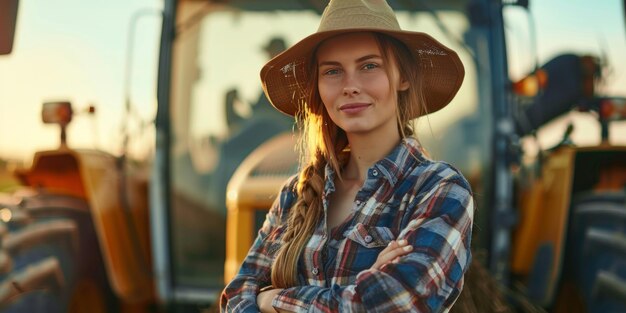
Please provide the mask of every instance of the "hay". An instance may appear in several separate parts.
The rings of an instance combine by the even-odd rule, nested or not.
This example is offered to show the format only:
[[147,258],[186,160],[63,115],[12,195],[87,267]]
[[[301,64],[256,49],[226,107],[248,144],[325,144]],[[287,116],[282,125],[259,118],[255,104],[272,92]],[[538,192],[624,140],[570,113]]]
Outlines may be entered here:
[[525,313],[542,313],[546,312],[544,309],[532,303],[520,292],[509,289],[498,283],[488,270],[484,267],[480,261],[475,258],[465,275],[465,285],[455,304],[450,311],[452,313],[512,313],[516,312]]
[[471,264],[465,275],[465,284],[462,292],[450,312],[453,313],[511,313],[515,312],[508,304],[499,287],[498,283],[482,265],[481,263],[475,260]]

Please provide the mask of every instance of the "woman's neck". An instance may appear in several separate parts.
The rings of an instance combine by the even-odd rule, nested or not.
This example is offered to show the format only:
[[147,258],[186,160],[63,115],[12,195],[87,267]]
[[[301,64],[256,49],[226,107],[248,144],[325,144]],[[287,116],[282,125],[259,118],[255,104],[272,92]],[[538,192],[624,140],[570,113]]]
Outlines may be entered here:
[[367,176],[367,171],[372,165],[385,157],[397,146],[401,139],[400,134],[396,132],[395,134],[368,134],[364,135],[356,134],[348,134],[348,138],[350,149],[350,155],[348,163],[343,170],[342,177],[349,180],[356,180],[363,182]]

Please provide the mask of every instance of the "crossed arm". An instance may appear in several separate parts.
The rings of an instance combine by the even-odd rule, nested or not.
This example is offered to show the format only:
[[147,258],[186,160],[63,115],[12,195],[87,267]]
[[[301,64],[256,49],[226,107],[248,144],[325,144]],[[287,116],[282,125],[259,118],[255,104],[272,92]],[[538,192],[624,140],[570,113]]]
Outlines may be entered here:
[[[391,263],[397,263],[400,256],[405,255],[411,252],[413,248],[406,240],[401,240],[397,241],[393,240],[389,244],[385,249],[381,251],[376,261],[370,269],[379,270],[384,265]],[[257,304],[262,313],[285,312],[289,311],[274,308],[272,304],[274,299],[276,298],[283,289],[277,289],[271,289],[260,292],[257,297]]]
[[[260,288],[270,285],[269,276],[272,261],[269,252],[275,250],[274,236],[279,237],[280,231],[273,229],[281,215],[280,208],[285,202],[272,209],[239,274],[224,291],[221,302],[223,311],[245,312],[295,312],[317,311],[330,312],[393,311],[438,312],[451,306],[458,296],[463,284],[463,274],[470,261],[469,240],[471,236],[473,209],[473,200],[468,188],[453,181],[444,181],[435,189],[411,204],[415,206],[414,214],[410,216],[410,222],[400,233],[397,238],[406,240],[406,246],[394,241],[380,253],[377,260],[370,268],[359,273],[353,285],[326,288],[314,286],[300,286],[284,289],[273,289],[259,293]],[[408,246],[409,251],[402,250]]]

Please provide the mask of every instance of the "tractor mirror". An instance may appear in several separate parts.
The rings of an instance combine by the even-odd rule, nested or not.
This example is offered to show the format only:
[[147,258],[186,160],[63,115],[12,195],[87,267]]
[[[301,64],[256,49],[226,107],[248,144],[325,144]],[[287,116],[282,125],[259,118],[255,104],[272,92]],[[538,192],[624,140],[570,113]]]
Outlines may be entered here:
[[13,46],[14,37],[16,25],[17,18],[18,4],[19,0],[0,0],[0,55],[3,55],[11,53]]
[[42,111],[42,119],[44,123],[49,124],[59,124],[63,126],[68,125],[72,118],[73,113],[72,108],[70,102],[47,102],[43,104]]

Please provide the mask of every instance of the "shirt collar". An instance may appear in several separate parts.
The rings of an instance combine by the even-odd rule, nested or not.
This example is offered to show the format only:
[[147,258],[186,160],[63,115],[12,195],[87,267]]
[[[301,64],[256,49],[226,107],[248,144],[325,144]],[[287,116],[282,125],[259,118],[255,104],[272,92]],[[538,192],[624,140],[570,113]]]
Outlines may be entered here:
[[404,137],[401,141],[386,157],[374,164],[373,168],[376,167],[390,183],[392,186],[414,167],[416,163],[422,163],[425,159],[421,151],[422,149],[417,139],[412,137]]
[[[393,186],[400,179],[401,179],[408,170],[413,167],[414,163],[420,163],[426,160],[426,159],[422,152],[422,148],[417,139],[412,137],[404,137],[401,141],[387,156],[374,164],[368,171],[370,174],[374,168]],[[335,191],[334,179],[336,175],[335,171],[328,162],[325,167],[325,180],[324,195],[326,196],[334,191]]]

